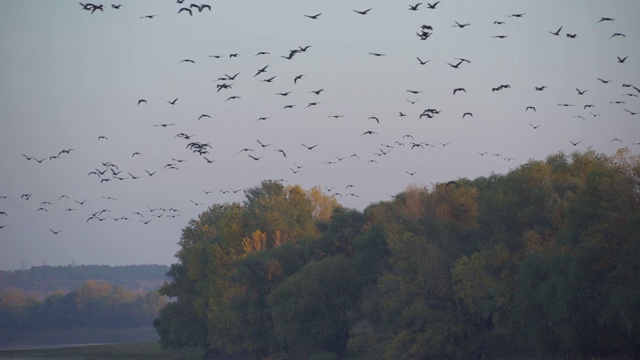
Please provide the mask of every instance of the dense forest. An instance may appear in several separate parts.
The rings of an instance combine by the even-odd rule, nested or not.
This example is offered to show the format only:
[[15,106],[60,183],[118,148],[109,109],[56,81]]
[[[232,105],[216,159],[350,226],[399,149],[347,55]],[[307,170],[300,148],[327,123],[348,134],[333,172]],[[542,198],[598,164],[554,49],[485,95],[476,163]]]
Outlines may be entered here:
[[503,175],[494,174],[473,180],[463,179],[426,186],[411,186],[391,200],[372,204],[362,211],[341,208],[334,198],[315,188],[309,190],[267,181],[247,191],[244,202],[212,205],[183,229],[176,263],[169,270],[170,281],[160,289],[160,293],[177,299],[164,307],[154,324],[165,347],[205,347],[210,355],[252,355],[257,359],[275,352],[285,352],[291,358],[304,358],[317,349],[329,350],[341,358],[353,352],[374,359],[458,359],[508,357],[513,354],[546,357],[595,357],[617,355],[640,358],[640,177],[640,158],[623,149],[610,157],[590,151],[550,155],[543,161],[531,161]]
[[28,270],[0,271],[0,293],[18,290],[28,294],[42,296],[51,294],[58,291],[69,292],[79,288],[87,280],[103,280],[114,286],[121,287],[128,290],[155,290],[162,285],[169,267],[165,265],[131,265],[123,266],[89,265],[45,266],[30,267]]
[[47,329],[85,327],[149,327],[158,315],[160,310],[166,303],[166,299],[155,291],[149,291],[144,293],[129,291],[121,287],[113,286],[107,282],[99,280],[87,280],[77,289],[68,293],[60,292],[47,297],[42,301],[30,296],[25,296],[22,292],[14,291],[0,294],[0,330],[17,329]]

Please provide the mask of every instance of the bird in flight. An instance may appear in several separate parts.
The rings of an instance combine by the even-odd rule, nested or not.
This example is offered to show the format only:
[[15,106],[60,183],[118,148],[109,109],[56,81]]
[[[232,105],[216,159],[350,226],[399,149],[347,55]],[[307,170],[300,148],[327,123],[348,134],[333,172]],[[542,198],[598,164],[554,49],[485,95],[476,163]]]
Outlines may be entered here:
[[467,116],[469,116],[473,117],[473,114],[470,112],[465,112],[462,117],[463,118]]
[[355,12],[362,15],[365,15],[372,9],[370,8],[362,11],[356,10],[352,10]]
[[417,11],[419,7],[422,3],[418,3],[414,5],[409,4],[409,10],[413,11]]
[[201,114],[198,118],[197,120],[199,120],[206,117],[207,118],[211,118],[211,116],[207,114]]
[[377,57],[385,56],[387,54],[379,53],[370,52],[369,54]]
[[260,74],[266,72],[266,69],[270,66],[268,65],[258,70],[257,71],[255,75],[253,76],[255,77]]
[[317,13],[319,14],[311,15],[305,15],[303,16],[316,20],[314,19],[318,19],[318,17],[323,13]]
[[561,30],[563,26],[562,26],[555,32],[549,31],[550,34],[557,36],[559,36]]
[[272,144],[265,144],[260,141],[261,140],[256,140],[263,148],[266,147],[270,146]]
[[457,92],[461,91],[466,93],[466,90],[463,88],[456,88],[453,90],[453,94],[454,96]]
[[470,26],[470,23],[461,24],[456,21],[454,21],[455,23],[456,24],[451,27],[455,27],[464,28],[467,26]]
[[566,37],[573,39],[575,39],[577,36],[577,34],[572,34],[568,33],[567,32]]
[[536,112],[536,108],[532,106],[527,106],[525,110],[526,111],[528,111],[530,109],[534,111],[535,112]]
[[168,103],[172,105],[175,105],[178,99],[179,98],[176,98],[172,101],[167,100]]
[[530,123],[528,124],[534,129],[536,129],[540,127],[541,125],[542,124],[538,125],[534,125]]
[[538,91],[542,91],[547,88],[547,87],[543,85],[544,86],[536,87],[535,86],[535,90]]
[[158,14],[154,14],[156,15],[147,15],[140,17],[141,19],[145,18],[152,19],[158,16]]
[[581,143],[580,141],[576,142],[574,142],[570,140],[570,143],[574,146],[576,146]]
[[432,60],[424,60],[426,61],[421,60],[418,56],[417,59],[419,61],[420,65],[424,65],[431,61]]
[[621,63],[625,63],[626,59],[627,61],[628,56],[626,56],[623,58],[622,58],[618,56],[617,55],[618,62]]
[[308,93],[314,93],[315,95],[319,95],[323,90],[324,92],[324,88],[322,88],[318,90],[313,90]]
[[508,17],[518,17],[518,18],[522,17],[527,13],[519,13],[517,14],[512,14]]
[[195,61],[190,59],[182,59],[184,60],[180,61],[180,63],[185,62],[191,63],[195,63]]
[[61,230],[55,231],[51,229],[48,229],[55,235],[56,235],[61,232]]
[[436,9],[437,5],[441,2],[439,1],[434,2],[436,3],[430,4],[432,3],[427,3],[428,10],[429,9]]
[[319,145],[317,144],[312,146],[308,146],[302,143],[301,145],[309,150],[311,150],[315,148],[315,147]]
[[618,37],[626,37],[626,35],[621,33],[615,33],[609,38]]
[[582,91],[577,88],[576,87],[576,91],[578,92],[578,95],[582,95],[588,91],[588,89],[583,91]]
[[613,18],[605,17],[601,17],[601,19],[597,22],[599,23],[605,21],[614,21],[614,19]]
[[377,134],[379,133],[370,130],[369,131],[365,131],[365,132],[361,134],[361,136],[364,135],[370,135]]
[[148,102],[144,99],[139,99],[137,104],[140,105],[142,103],[146,103]]
[[179,14],[184,11],[189,13],[190,16],[193,16],[192,10],[188,8],[187,8],[184,7],[179,9],[178,14]]
[[503,39],[508,37],[508,35],[495,35],[497,36],[492,36],[492,38],[496,38]]
[[98,140],[105,139],[103,140],[107,140],[109,139],[105,136],[100,136],[99,135]]

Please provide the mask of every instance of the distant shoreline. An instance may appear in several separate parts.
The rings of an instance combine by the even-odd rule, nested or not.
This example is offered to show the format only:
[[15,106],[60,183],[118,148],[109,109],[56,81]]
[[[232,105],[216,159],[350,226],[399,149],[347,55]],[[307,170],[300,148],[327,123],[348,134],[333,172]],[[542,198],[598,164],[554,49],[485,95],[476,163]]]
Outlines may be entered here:
[[158,342],[159,337],[154,328],[150,327],[143,327],[141,328],[81,328],[59,329],[32,329],[20,330],[0,329],[0,351],[29,350],[50,349],[68,347],[75,347],[93,345],[104,345]]

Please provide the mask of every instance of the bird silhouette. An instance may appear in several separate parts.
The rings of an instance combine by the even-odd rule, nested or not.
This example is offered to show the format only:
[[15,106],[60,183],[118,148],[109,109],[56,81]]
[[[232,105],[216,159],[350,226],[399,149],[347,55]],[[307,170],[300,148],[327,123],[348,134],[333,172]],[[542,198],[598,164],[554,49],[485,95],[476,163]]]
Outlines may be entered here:
[[621,33],[615,33],[609,38],[618,37],[626,37],[626,35]]
[[566,37],[573,39],[577,38],[577,34],[572,34],[568,33],[567,32]]
[[588,90],[589,89],[585,90],[582,91],[577,88],[576,89],[577,93],[578,91],[578,95],[582,95],[588,91]]
[[542,91],[548,87],[546,86],[542,85],[544,86],[536,87],[535,86],[535,90],[538,91]]
[[416,57],[420,64],[420,65],[424,65],[431,61],[432,60],[426,60],[424,61],[422,60],[418,57]]
[[193,16],[192,10],[188,8],[184,8],[184,7],[179,9],[178,14],[179,14],[184,11],[184,12],[188,12],[190,16]]
[[536,129],[540,127],[542,125],[534,125],[530,123],[528,124],[534,129]]
[[362,11],[356,10],[352,10],[355,12],[362,15],[365,15],[372,9],[370,8]]
[[466,93],[466,90],[463,88],[456,88],[453,90],[453,94],[454,96],[457,92],[461,91]]
[[473,114],[470,112],[465,112],[462,117],[463,118],[467,116],[469,116],[473,117]]
[[614,21],[614,19],[613,18],[605,17],[601,17],[601,19],[597,22],[599,23],[605,21]]
[[304,15],[304,16],[315,20],[318,19],[319,16],[323,14],[321,13],[317,13],[319,14],[311,15]]
[[56,235],[61,232],[61,230],[55,231],[51,229],[48,229],[55,235]]
[[167,100],[168,103],[172,105],[175,105],[178,99],[177,97],[176,99],[175,99],[172,101]]
[[255,75],[253,76],[255,77],[260,74],[266,72],[266,69],[270,66],[268,65],[258,70],[257,71]]
[[301,145],[309,150],[311,150],[315,148],[315,147],[319,145],[317,144],[312,146],[308,146],[302,143]]
[[451,27],[454,27],[465,28],[465,27],[470,25],[470,23],[461,24],[456,21],[454,21],[455,23],[456,24]]
[[99,135],[98,140],[105,139],[103,140],[107,140],[109,139],[105,136],[100,136]]
[[417,11],[419,7],[422,3],[418,3],[414,5],[409,4],[409,10],[413,11]]
[[526,111],[528,111],[530,109],[534,111],[535,112],[536,112],[536,108],[532,106],[527,106],[525,110]]
[[194,60],[188,59],[183,59],[183,60],[179,62],[181,63],[185,62],[189,63],[193,63],[194,65],[195,61]]
[[560,32],[562,28],[562,26],[555,32],[549,31],[550,34],[557,36],[559,36]]
[[431,3],[427,3],[428,10],[429,9],[436,9],[437,5],[441,2],[439,1],[437,1],[432,4]]
[[626,59],[627,61],[628,56],[626,56],[623,58],[622,58],[618,56],[617,59],[618,59],[618,63],[625,63]]

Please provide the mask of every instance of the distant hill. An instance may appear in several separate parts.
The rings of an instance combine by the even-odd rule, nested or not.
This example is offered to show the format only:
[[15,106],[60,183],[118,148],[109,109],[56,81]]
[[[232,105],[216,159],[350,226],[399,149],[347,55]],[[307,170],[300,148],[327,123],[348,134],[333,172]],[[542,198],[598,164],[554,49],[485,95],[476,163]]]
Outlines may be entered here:
[[169,267],[165,265],[134,265],[118,266],[96,265],[83,265],[49,266],[43,266],[33,267],[27,270],[0,271],[0,292],[5,292],[13,290],[21,290],[25,293],[47,295],[57,291],[67,292],[76,290],[87,280],[103,280],[114,286],[118,286],[128,290],[155,290],[162,285]]

